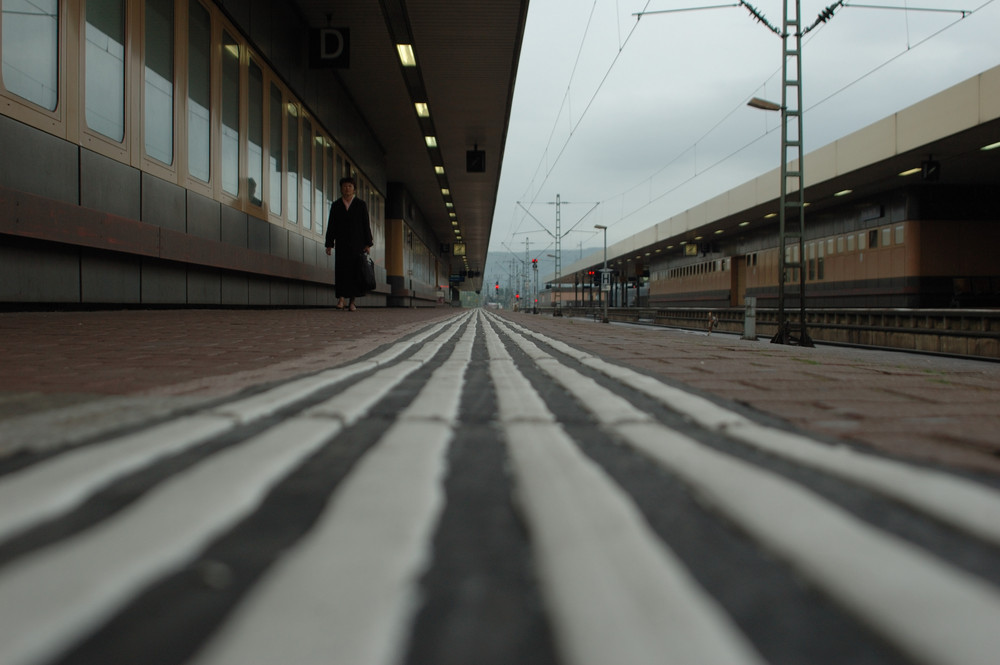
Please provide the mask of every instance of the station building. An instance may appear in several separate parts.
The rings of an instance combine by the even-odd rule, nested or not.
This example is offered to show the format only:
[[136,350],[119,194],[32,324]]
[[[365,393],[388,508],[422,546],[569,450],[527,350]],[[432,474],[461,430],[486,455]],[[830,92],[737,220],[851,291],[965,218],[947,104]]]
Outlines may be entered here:
[[341,177],[353,176],[371,212],[378,287],[361,304],[418,307],[456,298],[458,289],[478,289],[485,262],[528,0],[216,0],[0,0],[0,304],[55,306],[327,306],[335,302],[333,259],[323,251],[327,216]]

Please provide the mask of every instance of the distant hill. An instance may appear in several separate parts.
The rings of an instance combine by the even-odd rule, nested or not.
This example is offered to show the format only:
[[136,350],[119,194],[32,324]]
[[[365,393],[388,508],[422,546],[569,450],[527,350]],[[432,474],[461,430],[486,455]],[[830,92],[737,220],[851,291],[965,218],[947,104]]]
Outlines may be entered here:
[[[516,275],[523,274],[523,266],[525,262],[525,252],[505,252],[490,251],[487,257],[483,280],[483,290],[492,289],[497,282],[503,288],[513,288]],[[536,250],[529,248],[528,260],[529,264],[528,273],[533,284],[534,274],[530,267],[530,259],[537,259],[539,288],[544,289],[543,280],[554,273],[555,265],[555,258],[547,255],[554,254],[554,248],[550,247],[543,250]],[[574,247],[570,249],[564,245],[562,249],[562,266],[565,267],[583,257],[602,251],[602,248]]]

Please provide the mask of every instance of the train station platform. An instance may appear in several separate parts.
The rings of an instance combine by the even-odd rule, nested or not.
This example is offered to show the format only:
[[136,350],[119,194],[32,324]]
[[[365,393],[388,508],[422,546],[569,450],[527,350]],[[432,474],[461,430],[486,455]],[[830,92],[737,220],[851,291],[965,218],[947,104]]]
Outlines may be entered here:
[[0,662],[9,665],[132,663],[155,665],[546,664],[836,664],[994,663],[1000,639],[1000,459],[997,363],[834,347],[799,348],[733,336],[516,313],[444,308],[425,309],[0,312]]
[[[99,429],[235,394],[239,391],[345,363],[458,311],[445,307],[421,309],[366,309],[353,313],[328,310],[145,310],[0,313],[0,433],[0,456],[48,440],[81,440]],[[809,349],[742,340],[735,336],[596,322],[590,318],[564,318],[508,312],[519,323],[599,355],[724,400],[730,400],[818,434],[854,440],[884,452],[1000,474],[1000,411],[995,400],[1000,393],[1000,363],[822,345]]]

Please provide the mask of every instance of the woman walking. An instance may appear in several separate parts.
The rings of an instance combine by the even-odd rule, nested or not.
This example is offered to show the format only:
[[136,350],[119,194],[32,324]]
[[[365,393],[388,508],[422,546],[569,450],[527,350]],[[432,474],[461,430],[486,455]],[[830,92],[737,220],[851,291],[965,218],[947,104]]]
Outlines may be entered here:
[[350,311],[356,311],[355,298],[366,295],[365,287],[362,282],[362,261],[368,261],[367,255],[373,244],[373,239],[367,206],[364,201],[356,197],[356,184],[352,177],[345,177],[340,180],[342,197],[332,204],[328,221],[325,246],[327,255],[331,255],[331,249],[335,249],[335,288],[338,299],[337,309],[345,310],[345,299],[349,300],[348,307]]

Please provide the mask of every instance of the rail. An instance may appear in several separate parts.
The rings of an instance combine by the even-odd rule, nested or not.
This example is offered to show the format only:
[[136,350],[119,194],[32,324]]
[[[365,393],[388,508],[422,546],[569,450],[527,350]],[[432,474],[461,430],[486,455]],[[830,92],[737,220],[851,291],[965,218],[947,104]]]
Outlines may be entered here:
[[[864,346],[1000,360],[1000,309],[855,309],[810,310],[807,314],[807,330],[815,342]],[[710,315],[715,317],[713,331],[744,334],[745,312],[743,308],[714,309],[710,308],[608,308],[608,320],[614,322],[640,323],[685,329],[708,331]],[[758,307],[756,311],[756,330],[758,338],[770,338],[777,330],[777,310]],[[603,311],[595,307],[562,307],[563,316],[601,318]],[[552,315],[552,309],[541,309],[540,314]]]

